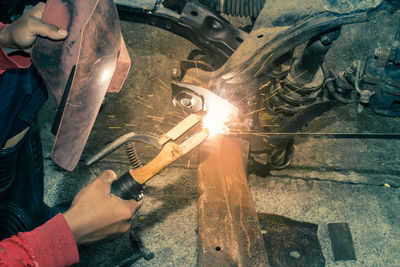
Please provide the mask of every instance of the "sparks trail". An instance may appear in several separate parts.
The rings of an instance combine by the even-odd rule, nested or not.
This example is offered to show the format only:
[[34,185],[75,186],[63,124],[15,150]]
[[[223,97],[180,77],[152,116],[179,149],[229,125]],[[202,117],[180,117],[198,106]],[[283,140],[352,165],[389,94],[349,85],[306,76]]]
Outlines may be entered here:
[[[159,80],[167,89],[168,87],[168,90],[170,89],[170,87],[160,79]],[[160,87],[162,90],[168,94],[170,94],[170,91],[168,91],[165,89],[166,88]]]
[[257,102],[254,102],[248,105],[249,106],[257,105]]
[[175,127],[177,125],[169,121],[167,123],[170,125]]
[[149,102],[149,100],[147,100],[139,96],[136,96],[136,97],[146,103],[147,102]]
[[246,98],[247,100],[249,96],[245,95],[247,96],[245,96],[241,99],[240,103],[244,102],[242,101],[246,102]]
[[156,130],[157,131],[161,133],[161,134],[165,134],[165,132],[159,128],[159,125],[155,125],[154,127]]
[[269,95],[268,97],[263,100],[263,102],[265,102],[269,100],[269,99],[277,94],[279,89],[282,89],[282,85],[280,83],[279,86],[270,92],[271,93],[269,94],[274,93],[273,95]]
[[267,83],[258,88],[259,91],[260,89],[260,91],[271,84],[273,82],[269,81]]
[[250,102],[256,98],[256,96],[254,96],[247,101]]
[[[278,91],[277,90],[282,88],[282,86],[280,83],[279,86],[275,89],[270,92],[271,93],[276,92],[272,95],[269,95],[263,102],[267,101],[278,93]],[[307,70],[305,70],[305,71],[301,73],[297,76],[294,79],[294,81],[303,75],[307,72],[309,71]],[[304,86],[299,88],[292,92],[296,92],[304,88]]]
[[254,74],[254,78],[255,77],[261,72],[265,65],[269,60],[272,56],[273,54],[272,52],[270,55],[264,62],[261,66],[259,70]]
[[[270,142],[267,140],[269,139],[263,138],[263,141],[269,144]],[[271,136],[266,136],[269,137]]]
[[153,109],[153,107],[141,102],[137,100],[133,99],[133,101],[139,104],[141,104],[151,109]]
[[200,77],[199,70],[198,71],[197,61],[194,61],[195,65],[196,73],[197,71],[197,76]]
[[179,119],[183,119],[186,117],[183,116],[181,116],[183,115],[175,111],[171,114],[179,118]]
[[264,110],[266,110],[265,106],[264,108],[259,109],[248,113],[244,114],[244,116],[250,115],[260,112]]
[[275,112],[277,109],[282,108],[290,105],[288,104],[283,104],[285,105],[276,106],[278,107],[273,107],[272,110],[273,111]]
[[161,122],[165,120],[163,119],[165,118],[159,117],[154,116],[148,115],[145,117],[151,118],[153,120]]

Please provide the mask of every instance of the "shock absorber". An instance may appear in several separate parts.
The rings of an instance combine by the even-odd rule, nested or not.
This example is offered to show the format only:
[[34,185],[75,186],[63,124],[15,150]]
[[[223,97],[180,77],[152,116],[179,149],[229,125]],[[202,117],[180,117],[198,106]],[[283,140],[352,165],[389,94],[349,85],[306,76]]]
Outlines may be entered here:
[[[286,125],[288,120],[297,113],[310,107],[316,103],[321,99],[324,77],[322,66],[325,56],[331,46],[332,42],[338,38],[340,34],[340,28],[315,37],[309,41],[306,47],[300,55],[291,61],[290,69],[287,73],[286,77],[278,76],[272,80],[263,97],[260,101],[263,105],[265,112],[259,114],[258,120],[264,132],[280,132]],[[269,158],[258,163],[271,165],[274,168],[278,169],[286,167],[291,161],[293,139],[277,139],[271,138],[267,140],[266,151]]]
[[338,38],[340,34],[340,30],[335,30],[314,38],[310,40],[300,57],[294,60],[291,66],[290,71],[286,78],[277,85],[275,89],[270,91],[270,95],[268,96],[268,108],[275,112],[280,113],[286,116],[291,116],[313,104],[317,101],[321,94],[323,82],[324,82],[324,74],[322,70],[322,64],[326,54],[331,46],[332,42]]

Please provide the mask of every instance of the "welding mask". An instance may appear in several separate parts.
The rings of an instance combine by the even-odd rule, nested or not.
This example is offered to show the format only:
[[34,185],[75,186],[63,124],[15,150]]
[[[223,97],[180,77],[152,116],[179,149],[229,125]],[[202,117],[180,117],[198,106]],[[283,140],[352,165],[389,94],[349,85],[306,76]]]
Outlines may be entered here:
[[69,34],[64,41],[53,41],[46,38],[38,38],[32,50],[32,60],[48,89],[54,96],[58,105],[57,112],[52,131],[56,135],[52,151],[52,158],[54,162],[63,168],[72,171],[76,166],[80,158],[101,105],[105,96],[106,92],[118,92],[123,84],[130,67],[130,59],[124,42],[121,33],[118,14],[114,2],[110,0],[47,0],[46,8],[43,15],[43,21],[57,26],[62,29],[67,29]]

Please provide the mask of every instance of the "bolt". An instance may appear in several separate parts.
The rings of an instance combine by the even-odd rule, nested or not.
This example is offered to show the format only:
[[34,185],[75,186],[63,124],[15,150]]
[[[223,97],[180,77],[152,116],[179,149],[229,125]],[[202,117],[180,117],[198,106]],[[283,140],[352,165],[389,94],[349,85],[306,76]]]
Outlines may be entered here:
[[172,69],[171,70],[171,79],[174,80],[178,80],[179,78],[179,73],[178,69],[174,69],[176,68]]
[[331,40],[329,36],[325,35],[323,37],[322,35],[321,42],[322,44],[326,46],[327,45],[331,44]]
[[211,25],[211,27],[213,30],[217,30],[221,28],[221,24],[217,21],[213,21]]
[[374,57],[377,58],[380,56],[381,56],[382,52],[380,48],[376,48],[374,52]]
[[364,104],[368,104],[372,95],[372,92],[368,90],[362,90],[361,93],[360,98],[360,102]]

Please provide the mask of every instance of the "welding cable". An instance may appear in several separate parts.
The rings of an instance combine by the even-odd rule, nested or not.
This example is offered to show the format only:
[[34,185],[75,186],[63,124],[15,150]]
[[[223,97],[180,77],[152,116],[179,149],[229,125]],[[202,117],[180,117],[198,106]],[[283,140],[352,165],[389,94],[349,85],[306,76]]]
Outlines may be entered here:
[[86,160],[85,164],[88,166],[99,160],[103,158],[117,149],[126,143],[131,142],[139,142],[146,143],[155,147],[156,148],[160,149],[161,148],[159,144],[158,143],[158,136],[151,134],[141,134],[132,132],[124,135],[114,141],[108,145],[99,152],[93,156]]

